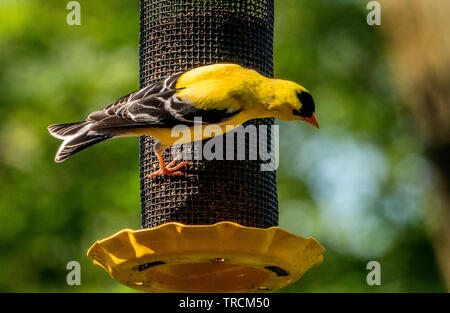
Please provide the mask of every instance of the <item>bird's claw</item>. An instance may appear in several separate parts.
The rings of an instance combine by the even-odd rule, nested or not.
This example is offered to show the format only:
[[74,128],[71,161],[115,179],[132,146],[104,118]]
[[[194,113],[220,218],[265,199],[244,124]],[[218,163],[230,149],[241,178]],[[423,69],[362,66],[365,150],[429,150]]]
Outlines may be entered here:
[[180,176],[185,174],[177,169],[181,169],[180,168],[193,163],[190,161],[183,161],[178,164],[174,166],[174,164],[178,161],[175,159],[170,162],[167,166],[168,167],[162,167],[158,170],[148,175],[149,178],[153,178],[157,176],[161,176],[165,175],[170,176]]

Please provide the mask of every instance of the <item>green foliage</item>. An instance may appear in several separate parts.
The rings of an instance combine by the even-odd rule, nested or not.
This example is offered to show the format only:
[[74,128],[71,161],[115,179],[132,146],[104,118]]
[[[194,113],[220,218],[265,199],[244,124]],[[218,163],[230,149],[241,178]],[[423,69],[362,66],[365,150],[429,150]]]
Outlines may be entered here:
[[[301,280],[281,291],[290,292],[389,291],[443,291],[430,240],[423,229],[426,194],[432,187],[431,175],[411,122],[400,100],[382,48],[382,39],[375,28],[367,25],[365,3],[358,1],[328,1],[276,0],[275,57],[276,76],[299,82],[311,91],[317,103],[320,133],[305,124],[281,123],[280,164],[278,175],[281,226],[297,234],[316,237],[327,250],[324,263],[306,274]],[[59,143],[47,133],[48,124],[80,120],[89,113],[138,88],[139,1],[112,0],[80,1],[82,10],[81,26],[67,26],[65,1],[0,0],[0,177],[0,291],[19,292],[35,291],[42,292],[119,292],[132,290],[118,284],[103,271],[93,265],[85,253],[94,241],[108,236],[123,228],[140,228],[138,139],[131,138],[102,143],[62,164],[53,163],[53,158]],[[382,285],[374,287],[366,285],[366,263],[372,260],[380,261],[382,268]],[[80,261],[82,270],[81,287],[71,287],[66,284],[66,263],[72,260]]]

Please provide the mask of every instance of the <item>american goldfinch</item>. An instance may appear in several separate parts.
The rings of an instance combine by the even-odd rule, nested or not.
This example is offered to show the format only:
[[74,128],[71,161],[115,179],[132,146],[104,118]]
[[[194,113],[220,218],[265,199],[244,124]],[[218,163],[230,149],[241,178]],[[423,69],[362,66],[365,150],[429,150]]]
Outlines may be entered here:
[[[153,177],[159,175],[183,175],[179,169],[190,162],[184,161],[177,164],[175,159],[166,166],[163,160],[162,153],[175,143],[180,144],[179,138],[171,135],[172,128],[178,125],[184,125],[191,128],[198,126],[198,118],[202,118],[200,127],[207,125],[216,125],[222,128],[223,133],[232,129],[226,125],[238,126],[251,119],[272,117],[287,121],[301,120],[309,123],[318,128],[318,124],[314,115],[315,105],[312,96],[305,88],[291,81],[267,78],[255,71],[233,64],[216,64],[197,68],[171,76],[128,95],[111,104],[104,109],[91,113],[84,122],[50,125],[48,129],[51,135],[63,141],[55,157],[55,162],[61,162],[76,153],[92,145],[111,138],[148,135],[156,139],[154,149],[160,164],[160,169],[149,176]],[[186,142],[207,138],[192,138],[185,139]]]

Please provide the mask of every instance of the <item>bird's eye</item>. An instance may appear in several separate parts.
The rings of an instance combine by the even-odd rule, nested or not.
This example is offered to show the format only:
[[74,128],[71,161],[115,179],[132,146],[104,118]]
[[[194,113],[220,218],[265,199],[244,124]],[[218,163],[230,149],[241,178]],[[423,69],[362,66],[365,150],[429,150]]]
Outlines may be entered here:
[[293,115],[300,116],[302,116],[302,114],[301,110],[293,110]]

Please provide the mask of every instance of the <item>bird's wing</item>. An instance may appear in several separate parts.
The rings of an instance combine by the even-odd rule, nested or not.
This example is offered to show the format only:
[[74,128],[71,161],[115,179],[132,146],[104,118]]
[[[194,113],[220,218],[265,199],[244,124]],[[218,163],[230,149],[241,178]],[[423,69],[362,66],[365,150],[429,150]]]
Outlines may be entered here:
[[207,124],[216,123],[224,121],[239,113],[239,111],[200,109],[193,104],[184,102],[178,98],[176,86],[177,79],[184,73],[179,73],[141,89],[122,98],[102,110],[93,113],[88,116],[87,121],[93,123],[93,130],[116,128],[128,128],[155,127],[170,128],[180,124],[190,126],[200,123],[198,121],[193,118],[201,118],[201,124]]

